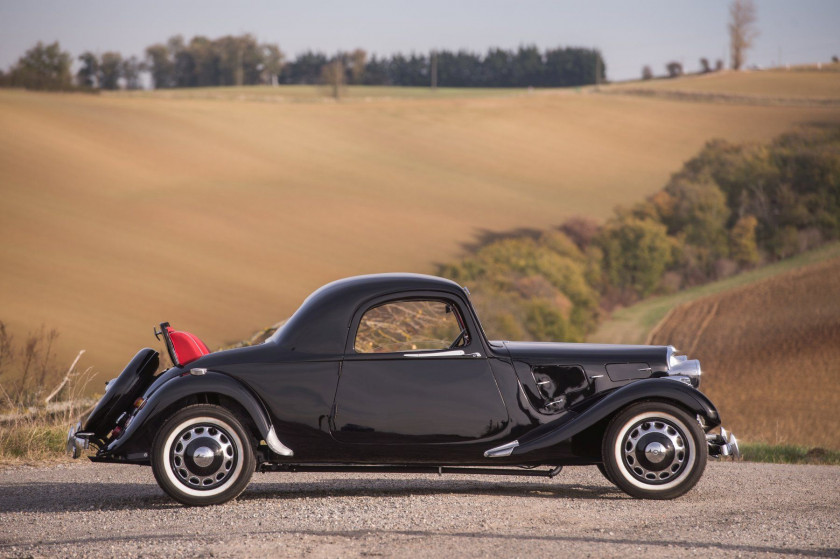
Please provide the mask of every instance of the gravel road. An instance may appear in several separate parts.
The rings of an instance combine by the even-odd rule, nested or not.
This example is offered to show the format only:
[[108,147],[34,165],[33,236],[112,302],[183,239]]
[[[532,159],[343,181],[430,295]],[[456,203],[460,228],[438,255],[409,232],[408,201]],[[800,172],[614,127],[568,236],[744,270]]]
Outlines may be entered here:
[[63,462],[47,466],[19,466],[0,468],[0,557],[187,557],[282,556],[331,557],[388,556],[599,557],[646,558],[696,556],[777,556],[840,557],[840,467],[711,462],[699,485],[683,498],[664,502],[632,500],[607,483],[594,467],[568,467],[555,479],[446,475],[258,473],[238,501],[210,508],[185,508],[170,501],[157,486],[148,467]]

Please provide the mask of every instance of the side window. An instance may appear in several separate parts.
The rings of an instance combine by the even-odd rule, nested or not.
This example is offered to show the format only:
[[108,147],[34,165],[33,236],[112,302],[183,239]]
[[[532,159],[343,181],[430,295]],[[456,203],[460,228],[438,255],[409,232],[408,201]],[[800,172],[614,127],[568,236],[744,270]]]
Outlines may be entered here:
[[439,300],[406,300],[387,303],[370,309],[363,315],[359,325],[353,347],[357,353],[384,353],[421,350],[444,350],[465,345],[466,336],[461,336],[463,322],[455,306]]

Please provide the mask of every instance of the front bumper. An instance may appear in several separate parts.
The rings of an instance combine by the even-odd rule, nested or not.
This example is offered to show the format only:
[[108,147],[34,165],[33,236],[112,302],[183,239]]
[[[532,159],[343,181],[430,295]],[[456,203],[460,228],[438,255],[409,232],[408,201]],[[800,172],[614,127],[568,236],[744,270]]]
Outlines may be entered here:
[[78,432],[81,428],[81,421],[75,425],[71,426],[68,432],[66,447],[67,454],[71,456],[75,459],[79,458],[89,447],[89,439],[94,433]]
[[737,439],[733,434],[729,433],[721,426],[719,435],[710,433],[706,435],[709,457],[718,458],[730,456],[734,459],[740,457],[740,452]]

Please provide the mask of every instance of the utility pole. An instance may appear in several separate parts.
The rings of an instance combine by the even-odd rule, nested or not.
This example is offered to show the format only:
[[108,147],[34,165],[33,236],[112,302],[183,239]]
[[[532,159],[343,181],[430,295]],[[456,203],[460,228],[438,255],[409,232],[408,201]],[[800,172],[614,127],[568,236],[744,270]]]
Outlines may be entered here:
[[597,49],[593,49],[595,56],[595,91],[599,91],[600,79],[600,57],[598,53]]
[[437,90],[437,55],[436,51],[432,50],[430,56],[430,85],[432,90]]

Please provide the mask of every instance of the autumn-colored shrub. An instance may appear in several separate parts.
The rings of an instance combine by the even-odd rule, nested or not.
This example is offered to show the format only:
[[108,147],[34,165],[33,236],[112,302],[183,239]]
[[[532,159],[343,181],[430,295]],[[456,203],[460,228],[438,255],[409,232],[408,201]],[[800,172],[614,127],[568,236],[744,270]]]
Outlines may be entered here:
[[491,239],[460,261],[442,266],[438,273],[470,286],[490,337],[579,340],[591,332],[604,312],[648,296],[720,279],[765,262],[787,257],[840,237],[840,127],[817,127],[781,136],[769,144],[735,144],[721,140],[711,141],[655,194],[629,208],[619,208],[603,226],[583,217],[572,217],[553,231],[501,235]]

